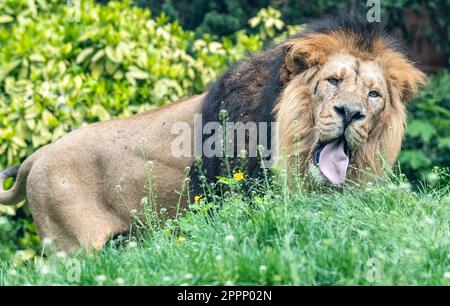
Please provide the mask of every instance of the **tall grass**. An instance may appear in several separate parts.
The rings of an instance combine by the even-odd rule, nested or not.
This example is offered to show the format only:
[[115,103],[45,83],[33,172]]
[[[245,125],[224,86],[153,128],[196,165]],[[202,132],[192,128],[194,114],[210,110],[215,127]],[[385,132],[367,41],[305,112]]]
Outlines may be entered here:
[[[392,176],[384,180],[360,186],[349,186],[342,190],[305,191],[288,189],[282,181],[267,188],[265,184],[258,186],[259,192],[248,195],[238,191],[247,178],[241,181],[230,179],[223,182],[233,185],[232,191],[216,196],[203,197],[181,216],[173,219],[162,217],[160,211],[145,215],[134,238],[127,237],[113,241],[100,252],[89,255],[82,253],[69,256],[59,253],[49,257],[40,257],[25,264],[3,263],[0,269],[0,284],[53,284],[90,285],[99,284],[160,285],[201,284],[277,285],[281,284],[322,285],[389,285],[406,284],[435,285],[450,284],[450,253],[449,242],[450,196],[447,174],[441,174],[441,187],[424,186],[418,190],[412,190],[410,185],[399,176]],[[147,226],[155,223],[156,213],[159,226]]]

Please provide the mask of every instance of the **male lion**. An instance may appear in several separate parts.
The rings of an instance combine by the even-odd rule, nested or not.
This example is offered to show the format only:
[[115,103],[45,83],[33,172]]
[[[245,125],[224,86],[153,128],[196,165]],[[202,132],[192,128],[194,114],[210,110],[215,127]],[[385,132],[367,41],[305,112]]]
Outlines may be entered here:
[[[202,114],[204,124],[211,121],[220,121],[219,112],[225,108],[230,122],[277,122],[279,129],[278,136],[268,142],[276,148],[275,158],[281,166],[287,167],[300,157],[299,173],[320,184],[342,185],[346,180],[358,181],[364,177],[361,173],[380,174],[383,164],[393,165],[401,147],[406,116],[405,106],[417,93],[418,87],[425,82],[425,77],[400,51],[395,41],[376,25],[352,18],[331,18],[312,25],[298,35],[275,47],[249,57],[226,72],[205,94],[130,118],[97,123],[70,133],[59,140],[38,150],[20,165],[1,172],[1,184],[7,177],[17,177],[12,189],[0,191],[0,203],[11,205],[27,199],[40,236],[51,238],[59,249],[69,251],[80,249],[100,248],[114,235],[128,230],[131,221],[130,210],[140,211],[140,199],[144,196],[146,177],[144,169],[148,160],[153,161],[153,173],[158,205],[165,208],[173,215],[180,200],[179,191],[184,183],[186,167],[191,166],[192,187],[199,195],[198,168],[193,166],[194,157],[175,158],[171,151],[171,144],[176,137],[171,131],[176,122],[185,122],[194,130],[194,114]],[[220,157],[204,156],[202,165],[203,175],[211,181],[224,172]],[[244,172],[257,178],[261,168],[257,158],[251,157]],[[236,165],[237,158],[230,157],[230,165]]]

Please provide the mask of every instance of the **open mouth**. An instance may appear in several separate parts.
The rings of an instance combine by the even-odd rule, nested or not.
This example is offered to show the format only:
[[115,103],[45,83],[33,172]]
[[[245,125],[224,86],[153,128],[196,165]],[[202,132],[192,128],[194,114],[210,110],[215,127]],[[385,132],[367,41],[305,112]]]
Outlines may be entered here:
[[345,137],[340,137],[327,142],[319,142],[313,154],[313,163],[318,166],[322,174],[334,185],[341,185],[345,181],[350,160],[351,154]]

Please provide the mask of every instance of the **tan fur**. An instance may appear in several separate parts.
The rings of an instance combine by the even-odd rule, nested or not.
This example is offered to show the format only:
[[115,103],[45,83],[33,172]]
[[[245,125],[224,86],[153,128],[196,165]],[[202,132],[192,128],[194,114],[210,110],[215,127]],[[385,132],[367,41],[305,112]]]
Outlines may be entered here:
[[[113,235],[129,230],[133,210],[139,213],[141,209],[140,202],[146,192],[146,162],[153,161],[154,190],[157,195],[158,208],[166,208],[171,216],[175,215],[178,203],[185,206],[186,199],[180,201],[180,196],[176,191],[182,191],[186,168],[192,164],[192,158],[174,158],[171,153],[171,143],[175,135],[171,135],[171,127],[176,122],[186,122],[193,125],[193,115],[199,112],[203,95],[129,118],[97,123],[74,131],[52,144],[46,146],[37,151],[22,164],[17,181],[11,193],[19,194],[23,198],[26,190],[27,199],[40,237],[52,239],[57,249],[68,251],[80,249],[100,249]],[[5,194],[0,193],[1,199],[5,198]]]

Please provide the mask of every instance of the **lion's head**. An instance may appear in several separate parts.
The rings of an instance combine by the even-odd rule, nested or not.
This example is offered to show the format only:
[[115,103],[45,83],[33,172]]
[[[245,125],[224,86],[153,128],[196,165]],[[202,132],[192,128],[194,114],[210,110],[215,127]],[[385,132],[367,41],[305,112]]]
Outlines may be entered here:
[[[399,49],[394,40],[377,24],[371,24],[362,19],[349,16],[341,16],[336,18],[322,20],[286,42],[260,53],[254,54],[231,68],[217,81],[210,88],[202,106],[203,123],[220,120],[218,115],[221,109],[227,110],[229,122],[278,122],[278,136],[265,143],[260,140],[264,138],[259,135],[256,142],[247,137],[247,148],[256,143],[269,147],[279,164],[305,175],[310,175],[315,182],[337,185],[347,180],[361,180],[366,175],[379,175],[384,165],[393,165],[401,148],[406,118],[405,106],[417,93],[418,87],[426,81],[425,75],[415,67]],[[214,181],[217,176],[227,174],[221,157],[204,157],[202,161],[202,171],[209,180]],[[253,177],[261,177],[261,162],[249,156],[246,171]],[[231,157],[226,161],[237,167],[242,164],[239,159]],[[197,173],[195,169],[192,174],[194,188],[198,188]],[[211,136],[203,134],[203,142]]]
[[328,27],[326,31],[313,30],[280,46],[285,54],[284,70],[281,75],[286,83],[275,108],[276,120],[280,123],[279,152],[292,162],[300,157],[300,170],[305,174],[309,173],[315,182],[339,185],[347,179],[354,180],[361,179],[364,173],[379,174],[384,164],[393,165],[400,150],[403,137],[406,117],[405,105],[417,92],[418,86],[425,83],[425,75],[420,71],[398,50],[392,39],[381,31],[360,32],[366,27],[356,27],[351,24],[346,27]]

